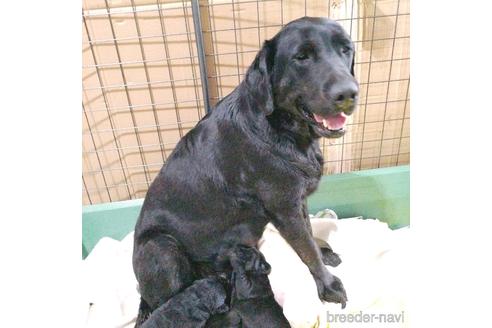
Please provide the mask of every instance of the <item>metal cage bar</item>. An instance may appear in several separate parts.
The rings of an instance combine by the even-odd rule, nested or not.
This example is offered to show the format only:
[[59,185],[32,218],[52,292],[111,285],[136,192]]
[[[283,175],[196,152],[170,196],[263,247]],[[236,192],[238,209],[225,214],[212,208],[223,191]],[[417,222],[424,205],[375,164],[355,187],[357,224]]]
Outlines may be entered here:
[[[372,60],[374,40],[374,36],[376,19],[374,17],[372,20],[373,23],[372,26],[371,34],[372,32],[371,41],[369,63],[367,83],[365,83],[366,87],[366,95],[367,95],[369,91],[371,72],[372,64]],[[359,165],[359,169],[361,169],[362,165],[363,156],[362,155],[364,147],[364,142],[365,130],[366,124],[362,124],[362,143],[359,158],[360,158]],[[366,96],[365,100],[364,111],[364,115],[363,122],[366,123],[366,118],[368,102],[368,97]],[[374,0],[374,11],[373,16],[375,16],[377,7],[376,5],[378,0]],[[364,83],[360,83],[361,86]]]
[[201,28],[201,19],[199,5],[199,0],[192,0],[192,10],[197,51],[198,55],[199,64],[200,70],[200,76],[202,87],[203,98],[205,106],[206,112],[209,113],[211,109],[210,110],[209,95],[209,91],[207,75],[207,68],[205,59],[205,55],[203,41],[203,34]]

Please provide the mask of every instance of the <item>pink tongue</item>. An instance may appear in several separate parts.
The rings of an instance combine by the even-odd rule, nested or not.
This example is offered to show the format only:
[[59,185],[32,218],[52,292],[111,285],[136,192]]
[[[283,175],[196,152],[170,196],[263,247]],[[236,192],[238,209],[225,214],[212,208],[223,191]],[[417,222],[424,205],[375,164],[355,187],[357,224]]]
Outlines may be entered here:
[[324,118],[318,115],[314,114],[314,117],[316,121],[323,124],[325,128],[327,128],[331,130],[337,130],[343,128],[346,121],[346,116],[342,113],[340,113],[335,116],[332,116]]

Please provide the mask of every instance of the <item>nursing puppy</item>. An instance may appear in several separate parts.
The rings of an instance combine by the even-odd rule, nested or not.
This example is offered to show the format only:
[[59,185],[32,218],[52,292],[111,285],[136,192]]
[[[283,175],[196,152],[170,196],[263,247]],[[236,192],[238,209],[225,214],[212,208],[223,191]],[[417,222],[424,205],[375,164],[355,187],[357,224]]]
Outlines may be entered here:
[[219,313],[225,312],[230,308],[225,304],[226,296],[226,292],[221,282],[215,278],[205,278],[195,282],[181,293],[168,301],[156,309],[141,325],[142,328],[199,328],[204,327],[210,316]]
[[232,286],[231,305],[231,310],[226,313],[212,316],[205,326],[208,328],[286,328],[290,326],[283,313],[282,309],[275,300],[268,278],[271,267],[266,261],[263,255],[255,248],[238,245],[231,255],[230,261],[232,268],[231,282]]
[[[197,279],[195,263],[214,263],[218,261],[218,254],[225,249],[232,249],[239,244],[256,247],[267,223],[271,222],[308,267],[316,283],[320,300],[346,305],[347,296],[341,280],[330,273],[324,265],[320,249],[313,238],[306,205],[307,196],[316,190],[323,171],[323,159],[318,140],[322,137],[339,137],[343,135],[346,117],[354,112],[358,93],[358,85],[353,75],[354,47],[348,35],[338,23],[325,18],[304,17],[288,24],[270,40],[266,41],[247,72],[245,78],[233,92],[221,100],[187,135],[182,138],[149,188],[135,228],[133,265],[144,305],[140,307],[151,312],[189,286]],[[140,313],[139,318],[149,314]]]

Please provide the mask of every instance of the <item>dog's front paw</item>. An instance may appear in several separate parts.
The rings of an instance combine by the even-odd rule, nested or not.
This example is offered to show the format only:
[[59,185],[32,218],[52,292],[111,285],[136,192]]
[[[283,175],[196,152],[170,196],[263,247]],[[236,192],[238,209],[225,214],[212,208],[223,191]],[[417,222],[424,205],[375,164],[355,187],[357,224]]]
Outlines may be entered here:
[[315,279],[317,284],[318,290],[319,298],[323,301],[334,303],[340,303],[343,309],[346,305],[347,300],[348,301],[345,289],[341,281],[338,277],[332,275],[324,279]]

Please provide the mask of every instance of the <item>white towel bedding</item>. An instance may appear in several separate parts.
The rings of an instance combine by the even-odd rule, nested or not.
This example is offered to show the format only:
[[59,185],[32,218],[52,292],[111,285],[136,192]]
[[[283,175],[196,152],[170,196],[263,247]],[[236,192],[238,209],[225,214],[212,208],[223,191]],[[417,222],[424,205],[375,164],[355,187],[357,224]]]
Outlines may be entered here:
[[[405,313],[407,267],[409,237],[407,228],[392,231],[383,223],[377,220],[364,220],[357,218],[338,220],[334,218],[311,218],[314,236],[328,241],[332,247],[342,258],[342,263],[337,267],[328,269],[343,281],[349,300],[344,311],[336,304],[321,303],[318,298],[315,284],[307,268],[272,225],[268,225],[260,243],[260,249],[273,268],[269,277],[276,299],[283,307],[285,315],[293,327],[319,327],[326,328],[328,318],[330,328],[345,327],[407,327],[409,319]],[[87,312],[86,327],[94,328],[99,327],[133,327],[139,304],[139,296],[136,281],[132,269],[131,258],[133,242],[133,232],[120,242],[109,238],[101,239],[83,264]],[[326,211],[324,216],[336,217],[333,211]]]

